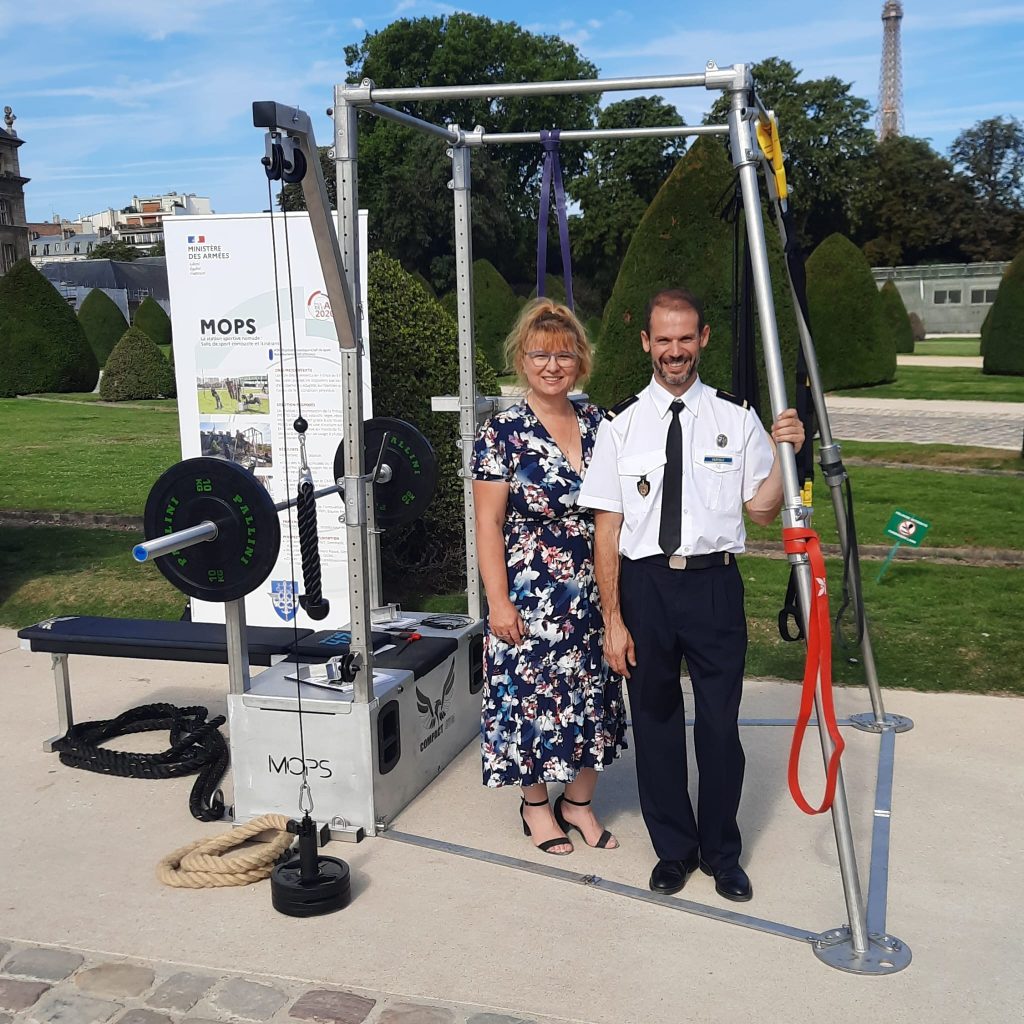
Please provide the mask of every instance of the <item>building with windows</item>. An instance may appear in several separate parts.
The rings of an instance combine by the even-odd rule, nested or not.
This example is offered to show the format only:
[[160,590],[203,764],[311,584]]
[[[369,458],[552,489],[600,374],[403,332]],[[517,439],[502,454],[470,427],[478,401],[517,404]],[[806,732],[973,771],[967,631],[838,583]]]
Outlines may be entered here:
[[168,314],[170,309],[166,265],[164,257],[144,257],[132,262],[122,262],[104,259],[61,261],[50,261],[39,267],[42,273],[76,311],[91,290],[97,288],[103,291],[117,304],[128,321],[133,322],[136,309],[146,297],[152,297]]
[[41,267],[49,263],[73,261],[87,258],[95,246],[111,240],[109,236],[102,236],[93,233],[79,234],[67,229],[56,234],[40,234],[29,225],[29,257],[34,266]]
[[978,334],[985,318],[994,301],[1003,273],[1010,264],[1002,261],[968,264],[948,264],[913,267],[872,267],[872,272],[879,289],[890,279],[894,282],[909,313],[916,313],[921,319],[928,334]]
[[13,126],[16,119],[10,106],[5,106],[4,111],[3,127],[0,127],[0,276],[4,275],[18,260],[26,257],[29,251],[24,192],[24,186],[31,179],[21,176],[18,151],[24,141],[18,138]]

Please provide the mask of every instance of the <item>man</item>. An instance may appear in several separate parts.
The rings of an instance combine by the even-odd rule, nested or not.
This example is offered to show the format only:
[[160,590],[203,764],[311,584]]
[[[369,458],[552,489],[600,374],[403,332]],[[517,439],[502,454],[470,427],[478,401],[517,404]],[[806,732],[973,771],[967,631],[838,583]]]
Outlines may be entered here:
[[[745,762],[737,725],[747,639],[742,580],[735,559],[744,549],[743,508],[754,522],[767,526],[778,514],[784,498],[780,465],[770,437],[746,402],[704,386],[696,372],[710,335],[698,297],[683,288],[661,291],[651,299],[641,340],[652,361],[653,377],[646,390],[615,406],[601,426],[578,504],[596,509],[595,567],[605,622],[604,656],[612,669],[626,677],[630,701],[641,809],[658,859],[649,888],[664,895],[679,892],[697,866],[714,877],[719,895],[744,902],[753,896],[750,881],[740,864],[741,840],[736,820]],[[693,686],[695,705],[694,745],[699,776],[697,817],[688,796],[684,712],[679,668],[685,659]],[[788,408],[772,426],[772,438],[801,447],[805,434],[795,411]]]

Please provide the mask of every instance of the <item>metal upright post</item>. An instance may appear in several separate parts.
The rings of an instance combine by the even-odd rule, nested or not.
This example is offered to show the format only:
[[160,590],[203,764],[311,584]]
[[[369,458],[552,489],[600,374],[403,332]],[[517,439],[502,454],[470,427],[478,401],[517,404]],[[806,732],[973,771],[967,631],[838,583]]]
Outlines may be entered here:
[[468,613],[476,619],[482,616],[482,591],[476,552],[471,470],[472,448],[477,431],[473,312],[474,306],[472,271],[473,263],[471,211],[471,150],[460,142],[449,149],[452,159],[453,175],[450,185],[454,195],[459,356],[459,423],[465,521]]
[[249,690],[250,683],[245,606],[244,598],[225,603],[226,645],[228,661],[229,693],[243,695]]
[[[767,377],[773,418],[786,408],[786,391],[767,255],[757,177],[757,154],[745,100],[751,86],[749,69],[741,65],[731,69],[736,78],[726,90],[730,98],[729,124],[733,163],[739,174]],[[858,973],[878,973],[891,970],[892,949],[880,939],[868,938],[865,906],[859,879],[842,770],[840,766],[831,810],[849,925],[821,936],[815,946],[815,954],[832,966]],[[799,525],[803,506],[794,452],[791,444],[781,443],[778,451],[784,486],[783,523],[788,529]],[[805,634],[809,634],[812,583],[810,565],[805,555],[790,555],[790,562],[794,566]],[[819,676],[815,693],[815,706],[824,760],[827,765],[834,749],[822,714]]]
[[379,602],[378,581],[379,549],[371,535],[372,498],[368,497],[364,461],[362,370],[363,344],[359,303],[357,180],[357,108],[347,100],[345,85],[335,87],[334,108],[338,240],[351,307],[350,311],[355,343],[351,348],[341,347],[344,417],[346,557],[348,568],[351,651],[362,662],[354,683],[354,700],[366,704],[373,699],[371,624],[372,607]]
[[[833,440],[815,347],[787,263],[787,273],[801,345],[805,357],[819,434],[819,462],[824,479],[830,490],[841,550],[851,566],[850,583],[854,607],[862,625],[860,647],[873,713],[851,716],[852,725],[864,731],[879,732],[891,728],[898,732],[908,731],[914,723],[904,716],[886,714],[865,611],[858,550],[853,546],[842,490],[847,474],[841,459],[841,447]],[[787,228],[780,215],[777,221],[783,246],[787,244]]]

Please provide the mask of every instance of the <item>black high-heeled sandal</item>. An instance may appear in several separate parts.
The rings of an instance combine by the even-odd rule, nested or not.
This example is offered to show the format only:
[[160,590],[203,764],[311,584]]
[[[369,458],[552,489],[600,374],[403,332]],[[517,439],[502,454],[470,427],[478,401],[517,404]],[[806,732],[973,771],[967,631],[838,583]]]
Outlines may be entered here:
[[567,820],[564,816],[561,805],[563,801],[576,806],[583,807],[591,805],[591,800],[583,802],[574,801],[563,794],[556,798],[553,808],[553,812],[557,823],[567,835],[570,829],[578,831],[585,844],[593,848],[612,849],[618,848],[618,844],[614,847],[608,847],[609,842],[615,839],[614,835],[605,828],[595,844],[590,844],[579,826]]
[[[550,839],[538,844],[534,844],[535,848],[551,855],[560,856],[567,855],[573,852],[572,844],[566,835],[562,837]],[[523,824],[524,835],[528,837],[533,836],[530,827],[526,821],[524,810],[525,806],[542,806],[549,803],[548,799],[538,802],[530,802],[521,797],[520,813]],[[555,851],[553,847],[566,844],[570,847],[567,851]]]

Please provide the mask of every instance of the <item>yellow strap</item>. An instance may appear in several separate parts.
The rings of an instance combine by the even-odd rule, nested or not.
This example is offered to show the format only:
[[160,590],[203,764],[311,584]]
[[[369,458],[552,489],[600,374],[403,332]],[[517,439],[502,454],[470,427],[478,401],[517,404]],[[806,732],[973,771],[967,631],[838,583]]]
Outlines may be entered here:
[[756,122],[756,131],[759,144],[766,158],[771,164],[774,175],[776,190],[781,201],[785,201],[788,196],[788,189],[782,148],[775,116],[771,112],[768,125],[759,119]]

